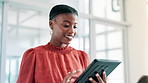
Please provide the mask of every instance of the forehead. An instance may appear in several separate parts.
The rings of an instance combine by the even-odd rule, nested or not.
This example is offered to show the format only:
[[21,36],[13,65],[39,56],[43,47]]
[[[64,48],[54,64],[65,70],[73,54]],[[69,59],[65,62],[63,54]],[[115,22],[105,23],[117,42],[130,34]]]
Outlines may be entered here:
[[[70,21],[68,22],[77,23],[77,15],[75,14],[68,13],[65,13],[57,15],[55,19],[58,21],[63,22]],[[65,20],[66,20],[67,21],[65,21]]]

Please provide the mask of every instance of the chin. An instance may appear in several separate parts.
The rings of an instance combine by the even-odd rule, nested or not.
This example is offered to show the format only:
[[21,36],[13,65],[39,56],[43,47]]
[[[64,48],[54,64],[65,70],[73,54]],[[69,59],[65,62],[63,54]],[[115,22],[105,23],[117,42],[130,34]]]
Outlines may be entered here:
[[64,44],[69,45],[71,43],[66,43]]
[[71,43],[69,42],[63,42],[63,44],[69,45]]

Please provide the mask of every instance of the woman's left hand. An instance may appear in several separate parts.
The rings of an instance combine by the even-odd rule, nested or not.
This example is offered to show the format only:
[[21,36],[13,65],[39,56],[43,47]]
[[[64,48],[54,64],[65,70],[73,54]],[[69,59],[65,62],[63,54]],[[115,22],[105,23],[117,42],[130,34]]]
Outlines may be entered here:
[[96,81],[91,77],[88,79],[93,83],[107,83],[106,73],[105,72],[101,73],[103,74],[102,79],[98,73],[96,75],[98,82]]
[[76,70],[72,72],[69,72],[67,76],[66,76],[62,82],[63,83],[72,83],[80,76],[76,75],[81,72],[80,70]]

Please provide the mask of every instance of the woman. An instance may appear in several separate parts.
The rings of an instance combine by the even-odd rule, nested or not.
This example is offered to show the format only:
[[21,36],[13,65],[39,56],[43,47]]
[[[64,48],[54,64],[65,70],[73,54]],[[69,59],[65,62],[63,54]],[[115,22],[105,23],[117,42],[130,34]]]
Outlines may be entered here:
[[[43,45],[38,47],[32,48],[28,50],[24,53],[22,61],[18,78],[17,83],[61,83],[73,83],[78,76],[79,76],[82,70],[83,72],[88,65],[90,64],[88,56],[84,51],[78,50],[77,50],[69,46],[68,46],[76,34],[77,22],[78,12],[73,8],[67,5],[55,5],[51,10],[49,16],[49,25],[52,30],[52,36],[50,41],[47,45]],[[106,77],[104,72],[103,74],[103,78],[102,80],[98,74],[96,74],[96,76],[98,79],[99,83],[106,83]],[[88,79],[93,83],[97,83],[96,81],[91,78]]]

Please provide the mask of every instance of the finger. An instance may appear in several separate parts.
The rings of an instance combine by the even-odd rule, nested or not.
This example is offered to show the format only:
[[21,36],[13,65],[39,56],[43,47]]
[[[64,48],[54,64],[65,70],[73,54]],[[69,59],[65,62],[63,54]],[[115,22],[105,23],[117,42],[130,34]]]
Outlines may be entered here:
[[75,74],[76,73],[82,72],[81,71],[81,70],[75,70],[71,72]]
[[69,73],[70,76],[74,76],[74,77],[78,75],[75,75],[81,72],[78,70],[74,70],[76,71],[72,71],[70,75]]
[[98,83],[96,81],[91,78],[89,78],[89,82],[90,81],[93,83]]
[[77,76],[73,76],[69,79],[71,80],[75,80],[79,77]]
[[[81,72],[79,70],[74,71],[71,73],[71,77],[70,77],[71,82],[74,82],[80,76],[77,74]],[[74,80],[74,81],[73,81]]]
[[68,72],[68,75],[72,73],[70,72]]
[[70,77],[67,79],[67,83],[74,83],[74,81],[79,77],[77,76],[73,76],[71,77]]
[[105,71],[104,73],[103,71],[103,78],[102,78],[105,83],[107,83],[107,82],[106,79],[107,81],[106,75]]
[[80,76],[74,75],[73,74],[72,78],[78,78]]
[[75,70],[78,72],[82,72],[82,70],[80,68],[79,70]]
[[74,70],[76,71],[68,72],[68,75],[65,77],[70,77],[76,73],[78,71]]
[[71,79],[71,82],[74,83],[75,81],[75,79]]
[[79,76],[73,77],[74,76],[70,77],[69,77],[66,82],[67,83],[74,83],[74,82],[78,77]]
[[68,74],[64,79],[63,81],[68,82],[72,81],[70,80],[73,79],[75,80],[78,76],[76,76],[74,75],[80,72],[80,70],[75,70],[71,72],[68,72]]
[[68,83],[70,81],[71,75],[73,73],[69,72],[68,71],[68,75],[65,77],[64,78],[63,83],[67,82]]
[[97,72],[96,76],[99,82],[99,83],[103,83],[103,81],[99,74]]

